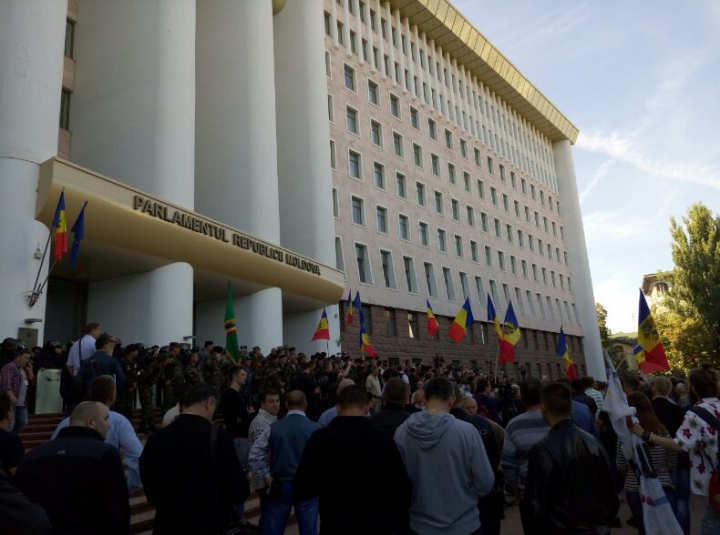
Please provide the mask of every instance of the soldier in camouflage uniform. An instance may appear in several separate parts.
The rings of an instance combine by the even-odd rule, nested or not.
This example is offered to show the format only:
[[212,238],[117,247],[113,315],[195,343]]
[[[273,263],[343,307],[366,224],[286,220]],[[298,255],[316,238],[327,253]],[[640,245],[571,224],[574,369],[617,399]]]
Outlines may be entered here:
[[204,381],[203,379],[199,363],[200,359],[198,352],[191,352],[189,356],[188,363],[185,367],[184,372],[185,382],[191,387]]
[[283,379],[286,389],[290,389],[291,386],[295,379],[300,373],[300,367],[297,361],[297,355],[292,349],[289,353],[289,358],[288,362],[284,364],[283,369]]
[[181,347],[179,343],[171,342],[169,346],[165,364],[161,378],[164,378],[163,387],[163,412],[166,412],[176,405],[175,390],[179,385],[185,383],[183,366],[180,359]]
[[140,372],[138,385],[138,389],[141,407],[141,422],[139,430],[140,433],[151,432],[155,430],[153,415],[153,387],[157,382],[161,374],[164,362],[151,350],[139,364]]
[[116,403],[117,412],[123,415],[127,418],[132,421],[132,415],[134,407],[134,400],[137,389],[139,374],[137,359],[139,349],[136,344],[130,344],[125,349],[124,355],[120,360],[121,368],[126,378],[122,391],[118,391],[118,395]]
[[201,369],[203,378],[204,381],[214,387],[219,392],[224,389],[227,364],[226,365],[227,360],[223,356],[224,351],[222,347],[216,345],[212,351],[209,358],[205,362]]

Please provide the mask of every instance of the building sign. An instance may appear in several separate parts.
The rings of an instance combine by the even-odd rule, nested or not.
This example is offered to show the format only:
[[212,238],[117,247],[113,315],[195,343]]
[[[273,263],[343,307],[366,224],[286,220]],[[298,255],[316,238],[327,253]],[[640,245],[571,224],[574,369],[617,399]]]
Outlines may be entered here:
[[168,205],[139,195],[134,195],[133,209],[166,222],[206,236],[210,239],[214,239],[288,265],[295,268],[321,276],[320,265],[267,243],[255,239],[246,235],[238,233],[218,224]]

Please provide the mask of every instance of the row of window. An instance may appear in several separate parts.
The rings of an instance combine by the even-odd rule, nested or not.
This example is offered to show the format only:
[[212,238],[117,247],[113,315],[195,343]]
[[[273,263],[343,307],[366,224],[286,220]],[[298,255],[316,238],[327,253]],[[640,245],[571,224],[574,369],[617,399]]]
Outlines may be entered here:
[[[489,279],[489,292],[498,309],[504,309],[512,299],[520,314],[563,323],[573,323],[576,317],[575,304],[571,304],[566,301],[561,302],[559,298],[544,296],[539,292],[534,294],[529,290],[524,291],[516,286],[512,294],[509,284],[501,283],[501,295],[495,280]],[[368,246],[360,243],[354,243],[355,257],[359,282],[365,284],[374,284]],[[385,288],[398,290],[392,252],[380,248],[380,264]],[[420,290],[413,257],[402,256],[403,277],[405,288],[409,293],[419,294]],[[423,276],[427,294],[431,297],[439,297],[434,265],[430,262],[423,262]],[[454,279],[449,267],[441,267],[446,299],[453,301],[457,301]],[[475,288],[479,306],[484,307],[486,294],[481,276],[475,276]],[[459,272],[460,287],[462,291],[462,299],[471,298],[468,273]],[[340,256],[340,264],[342,264],[342,253],[340,240],[336,238],[336,251]]]
[[[331,14],[325,13],[326,33],[345,47],[349,45],[344,40],[349,39],[350,52],[366,60],[414,95],[419,97],[461,127],[480,138],[480,132],[485,143],[556,191],[557,187],[549,141],[488,89],[470,80],[471,86],[463,69],[449,63],[436,51],[432,51],[435,59],[430,58],[431,47],[426,53],[423,48],[428,48],[424,39],[422,48],[419,39],[416,48],[411,36],[399,35],[391,23],[371,11],[371,30],[380,23],[384,40],[391,32],[392,46],[388,41],[389,55],[382,54],[377,47],[372,47],[372,55],[365,39],[361,40],[362,47],[358,47],[356,35],[351,29],[345,37],[343,22],[337,21],[333,25]],[[444,97],[438,84],[445,84],[450,98]],[[399,51],[398,58],[399,62],[394,60],[394,49]],[[418,77],[413,68],[419,62]],[[497,129],[494,133],[491,128],[492,124]],[[405,69],[405,57],[408,61]],[[481,116],[485,117],[481,124]]]

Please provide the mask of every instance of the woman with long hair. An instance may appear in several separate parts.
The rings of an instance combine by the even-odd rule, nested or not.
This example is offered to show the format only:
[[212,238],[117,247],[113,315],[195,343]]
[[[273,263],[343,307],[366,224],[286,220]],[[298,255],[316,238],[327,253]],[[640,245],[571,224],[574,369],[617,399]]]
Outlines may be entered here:
[[[617,465],[619,470],[626,473],[625,485],[626,499],[638,528],[640,535],[645,535],[643,519],[643,510],[641,501],[637,468],[631,467],[622,450],[622,442],[618,437],[617,448]],[[656,472],[663,489],[674,512],[677,516],[677,498],[671,479],[670,472],[677,467],[677,453],[669,451],[662,447],[648,444],[650,459]],[[659,436],[671,438],[666,428],[658,419],[650,401],[644,393],[635,392],[627,396],[628,404],[636,409],[636,416],[642,428]]]

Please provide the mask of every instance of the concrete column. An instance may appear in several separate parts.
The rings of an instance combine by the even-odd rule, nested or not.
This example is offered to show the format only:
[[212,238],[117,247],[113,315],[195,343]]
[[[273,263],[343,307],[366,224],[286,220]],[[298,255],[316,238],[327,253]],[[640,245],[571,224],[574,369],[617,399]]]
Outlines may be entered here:
[[393,23],[393,19],[389,2],[386,2],[384,6],[386,14],[388,42],[389,67],[390,69],[389,77],[393,82],[393,86],[400,81],[396,78],[395,61],[395,47],[393,43],[393,37],[392,33]]
[[577,319],[583,330],[585,356],[588,373],[600,381],[605,376],[603,356],[595,309],[593,289],[577,186],[575,171],[570,142],[565,140],[553,143],[553,150],[557,174],[560,184],[559,192],[562,209],[562,215],[565,231],[565,240],[567,244],[577,312]]
[[[272,3],[268,0],[241,2],[233,0],[210,1],[197,4],[197,127],[195,173],[197,177],[196,204],[197,211],[273,243],[280,244],[280,225],[277,156],[273,23]],[[281,292],[277,289],[267,289],[251,296],[235,299],[236,314],[245,320],[239,328],[244,340],[266,348],[282,343],[282,313]],[[316,13],[317,67],[312,67],[325,84],[323,15],[321,10]],[[203,320],[198,309],[197,323],[221,321],[222,315]],[[278,16],[282,16],[295,7],[296,1],[288,3]],[[317,96],[324,101],[327,89],[323,88]]]
[[343,9],[343,40],[345,44],[346,49],[346,53],[348,58],[352,56],[351,44],[350,29],[350,22],[349,7],[351,0],[341,0]]
[[334,48],[339,50],[339,44],[337,26],[338,19],[337,16],[337,2],[333,0],[330,2],[331,12],[330,32],[332,39]]
[[[73,161],[190,210],[194,208],[195,82],[195,0],[159,0],[155,2],[129,3],[80,0],[82,24],[78,24],[75,40],[75,56],[78,63],[71,121],[73,132],[72,156]],[[175,341],[192,334],[193,270],[188,264],[177,263],[144,273],[91,284],[88,297],[88,321],[99,321],[109,331],[125,340],[159,344]]]
[[397,32],[398,42],[400,72],[399,73],[400,78],[398,82],[402,88],[402,93],[407,93],[408,90],[406,85],[405,72],[405,49],[403,45],[402,34],[403,36],[403,25],[400,16],[400,11],[395,9],[394,14]]
[[352,0],[353,4],[353,9],[356,25],[355,23],[355,28],[357,43],[356,41],[358,61],[360,65],[363,65],[366,59],[364,55],[362,44],[362,22],[360,10],[359,0]]
[[[278,173],[280,188],[281,243],[290,249],[327,265],[335,265],[334,224],[332,205],[332,182],[328,139],[330,135],[326,107],[326,82],[324,72],[322,33],[321,29],[322,0],[302,0],[288,3],[285,8],[274,20],[276,97],[277,123]],[[293,346],[307,348],[320,316],[319,311],[285,315],[285,341]]]
[[381,74],[381,79],[385,80],[388,74],[385,67],[384,52],[384,41],[382,31],[382,6],[380,0],[375,0],[375,25],[378,36],[379,64],[377,67]]
[[[103,327],[126,343],[140,342],[151,345],[164,345],[172,341],[182,342],[184,338],[193,335],[193,267],[185,263],[175,263],[148,272],[89,284],[88,320],[100,322]],[[221,323],[223,318],[221,314],[217,321]]]
[[[27,318],[45,319],[45,296],[30,310],[25,294],[31,291],[41,262],[33,257],[37,248],[44,248],[49,230],[35,219],[36,190],[38,185],[39,164],[57,154],[60,104],[63,70],[63,56],[67,2],[60,1],[48,3],[41,0],[13,0],[0,3],[0,114],[0,199],[4,200],[0,215],[0,252],[0,297],[2,305],[0,316],[0,332],[4,336],[18,336],[18,328],[29,326],[23,321]],[[44,342],[44,324],[40,322],[31,326],[38,330],[38,343]],[[40,280],[45,279],[49,259],[46,259]]]
[[367,30],[367,34],[368,50],[369,58],[366,59],[370,65],[370,71],[373,75],[377,67],[375,59],[374,48],[374,39],[372,27],[373,23],[371,19],[370,4],[369,0],[365,2],[363,7],[364,13],[365,22]]
[[[412,50],[413,34],[410,28],[409,19],[406,18],[404,26],[405,30],[407,46],[406,48],[407,60],[409,75],[410,88],[413,98],[418,96],[415,85],[415,71],[414,60],[412,56]],[[416,48],[416,52],[419,53],[419,49]]]

